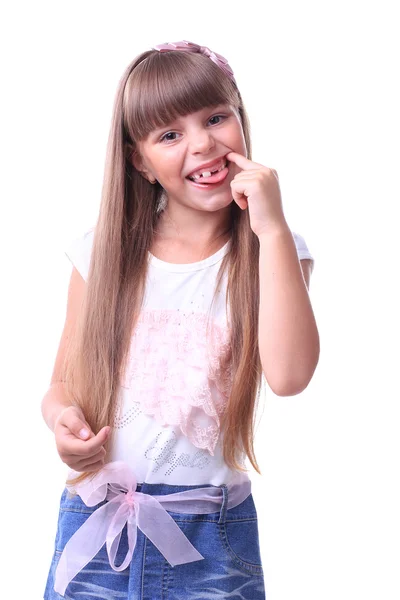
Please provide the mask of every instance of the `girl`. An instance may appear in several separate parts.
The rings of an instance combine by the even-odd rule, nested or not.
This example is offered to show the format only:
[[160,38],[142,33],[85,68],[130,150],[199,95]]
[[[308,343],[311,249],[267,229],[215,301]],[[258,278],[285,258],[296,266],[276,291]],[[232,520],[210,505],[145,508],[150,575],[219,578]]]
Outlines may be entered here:
[[260,474],[253,447],[254,421],[262,376],[277,396],[297,395],[308,386],[319,359],[319,337],[307,289],[313,260],[302,237],[291,232],[284,216],[277,171],[252,161],[248,119],[232,71],[224,57],[194,43],[163,44],[141,54],[128,66],[117,91],[108,146],[102,199],[96,227],[74,241],[66,254],[73,263],[66,320],[49,389],[42,402],[43,417],[54,433],[58,454],[73,471],[61,498],[55,549],[44,598],[172,600],[230,598],[258,600],[265,598],[256,509],[245,464],[246,457]]

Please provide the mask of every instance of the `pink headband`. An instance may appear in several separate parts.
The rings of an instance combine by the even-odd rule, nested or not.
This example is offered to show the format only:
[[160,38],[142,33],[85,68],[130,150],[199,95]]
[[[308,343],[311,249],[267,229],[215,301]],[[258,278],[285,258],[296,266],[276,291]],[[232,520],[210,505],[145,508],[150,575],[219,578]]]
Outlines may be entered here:
[[198,45],[187,41],[180,41],[180,42],[160,44],[152,48],[161,52],[165,52],[174,50],[187,52],[198,53],[202,54],[208,57],[235,83],[233,72],[225,58],[219,54],[212,51],[208,47]]

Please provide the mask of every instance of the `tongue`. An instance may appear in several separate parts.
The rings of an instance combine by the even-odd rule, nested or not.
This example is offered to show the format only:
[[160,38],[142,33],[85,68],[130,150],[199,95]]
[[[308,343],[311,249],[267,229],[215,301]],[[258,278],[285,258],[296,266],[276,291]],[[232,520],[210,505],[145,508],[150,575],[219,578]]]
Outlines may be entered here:
[[210,183],[217,183],[223,180],[226,177],[228,170],[226,166],[223,170],[218,172],[214,174],[209,177],[200,177],[199,179],[195,180],[195,183],[205,184]]

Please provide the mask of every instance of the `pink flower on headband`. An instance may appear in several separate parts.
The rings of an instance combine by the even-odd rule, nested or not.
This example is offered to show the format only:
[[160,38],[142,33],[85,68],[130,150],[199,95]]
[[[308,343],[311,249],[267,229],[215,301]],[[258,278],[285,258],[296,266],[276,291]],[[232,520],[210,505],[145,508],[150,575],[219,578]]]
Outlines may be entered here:
[[225,74],[235,83],[233,72],[225,58],[219,54],[212,51],[207,47],[198,45],[187,41],[180,41],[180,42],[160,44],[152,48],[161,52],[165,52],[173,50],[203,54],[208,57],[223,70]]

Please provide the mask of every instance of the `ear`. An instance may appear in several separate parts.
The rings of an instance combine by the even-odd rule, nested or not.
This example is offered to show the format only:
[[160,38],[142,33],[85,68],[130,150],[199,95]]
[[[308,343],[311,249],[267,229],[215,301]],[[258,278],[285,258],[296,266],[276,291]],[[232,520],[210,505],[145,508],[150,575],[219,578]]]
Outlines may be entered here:
[[137,150],[133,150],[130,155],[130,160],[138,171],[141,172],[143,168],[143,160],[140,154]]
[[131,160],[134,166],[139,173],[152,184],[156,183],[156,179],[145,166],[143,158],[140,153],[135,149],[131,155]]

